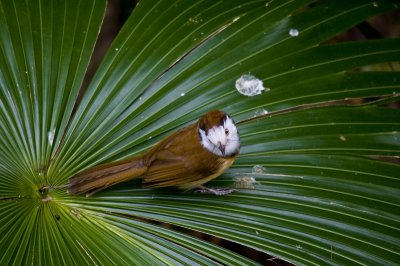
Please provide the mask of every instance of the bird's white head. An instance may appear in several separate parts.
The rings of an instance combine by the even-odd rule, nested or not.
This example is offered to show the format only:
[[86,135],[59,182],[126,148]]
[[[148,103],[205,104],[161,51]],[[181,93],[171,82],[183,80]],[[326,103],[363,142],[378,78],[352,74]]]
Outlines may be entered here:
[[225,113],[221,111],[211,111],[203,116],[199,121],[198,131],[200,138],[201,143],[204,148],[216,155],[222,157],[231,157],[236,155],[239,153],[240,145],[240,137],[235,123],[231,117]]

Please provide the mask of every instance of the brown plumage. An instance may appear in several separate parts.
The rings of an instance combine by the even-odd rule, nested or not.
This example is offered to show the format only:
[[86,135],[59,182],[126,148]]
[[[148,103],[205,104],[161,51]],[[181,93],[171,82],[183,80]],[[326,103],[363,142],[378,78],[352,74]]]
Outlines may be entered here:
[[142,176],[142,182],[145,187],[163,187],[174,186],[185,190],[198,187],[225,172],[233,163],[239,151],[239,137],[235,124],[228,115],[221,111],[212,111],[200,118],[198,122],[177,131],[161,141],[143,155],[115,162],[94,167],[75,175],[69,182],[69,194],[76,194],[87,193],[89,195],[112,185]]

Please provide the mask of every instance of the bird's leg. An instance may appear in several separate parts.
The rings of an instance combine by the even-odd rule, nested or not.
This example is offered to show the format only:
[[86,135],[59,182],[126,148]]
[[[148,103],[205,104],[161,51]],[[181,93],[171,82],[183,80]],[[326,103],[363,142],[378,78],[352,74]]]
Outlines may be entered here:
[[195,191],[195,192],[200,193],[210,194],[219,195],[226,195],[231,193],[235,191],[235,189],[225,188],[208,188],[203,186],[199,186]]

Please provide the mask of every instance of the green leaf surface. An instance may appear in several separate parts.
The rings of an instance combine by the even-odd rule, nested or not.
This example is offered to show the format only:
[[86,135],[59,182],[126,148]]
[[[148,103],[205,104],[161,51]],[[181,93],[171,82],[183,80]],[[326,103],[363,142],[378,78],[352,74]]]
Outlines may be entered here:
[[[361,72],[361,67],[390,62],[398,62],[400,58],[400,38],[339,42],[331,41],[334,37],[374,16],[399,9],[394,1],[314,1],[310,0],[272,1],[140,1],[113,42],[91,82],[78,102],[78,95],[106,8],[106,1],[16,1],[0,0],[0,235],[0,264],[83,265],[258,265],[248,255],[229,250],[189,233],[196,232],[231,241],[280,258],[298,265],[394,265],[400,261],[400,211],[398,207],[400,200],[399,164],[382,161],[376,158],[398,158],[400,149],[400,112],[385,105],[398,100],[400,83],[398,70]],[[173,189],[143,189],[138,179],[111,187],[89,198],[69,195],[63,187],[71,176],[93,165],[142,153],[173,131],[197,120],[199,116],[212,109],[222,109],[232,115],[238,123],[241,139],[241,153],[229,170],[206,186],[236,188],[235,192],[225,196],[206,195]],[[253,97],[244,96],[235,89],[236,79],[248,73],[263,81],[266,91]],[[349,104],[355,99],[371,99],[363,104]]]
[[[1,1],[0,8],[0,43],[0,63],[2,70],[0,76],[0,107],[1,113],[0,124],[2,163],[10,171],[17,175],[23,185],[45,183],[44,176],[49,163],[51,154],[56,148],[60,142],[70,116],[90,58],[97,36],[105,7],[105,3],[96,1],[64,2],[57,5],[49,1],[31,1],[27,2]],[[4,191],[17,195],[14,191],[21,185],[14,183]]]
[[[352,143],[359,138],[358,129],[373,136],[354,143],[368,148],[373,143],[397,148],[393,154],[398,154],[398,140],[389,144],[391,139],[398,136],[391,131],[399,127],[397,110],[390,110],[394,114],[381,122],[382,113],[389,114],[386,109],[345,107],[341,109],[329,108],[302,111],[281,117],[265,118],[241,126],[243,148],[241,156],[229,172],[213,184],[217,186],[235,186],[238,192],[225,197],[208,196],[176,192],[138,189],[138,184],[127,184],[119,190],[111,189],[93,200],[82,199],[74,206],[101,213],[112,213],[156,220],[191,228],[224,238],[304,264],[335,264],[370,263],[371,259],[377,264],[392,263],[398,259],[398,241],[399,215],[398,206],[400,191],[398,175],[399,166],[360,157],[374,151],[360,149],[355,151]],[[308,133],[318,140],[318,150],[310,149],[313,140],[303,139],[300,132]],[[331,145],[340,151],[327,150],[322,144]],[[284,146],[275,148],[275,144],[280,138]],[[313,129],[305,129],[308,123],[312,124]],[[340,139],[341,134],[348,136],[346,140]],[[339,149],[341,143],[349,149]],[[306,147],[298,147],[296,142]],[[353,116],[344,116],[350,112]],[[305,117],[301,121],[297,116]],[[379,131],[380,137],[375,141]]]

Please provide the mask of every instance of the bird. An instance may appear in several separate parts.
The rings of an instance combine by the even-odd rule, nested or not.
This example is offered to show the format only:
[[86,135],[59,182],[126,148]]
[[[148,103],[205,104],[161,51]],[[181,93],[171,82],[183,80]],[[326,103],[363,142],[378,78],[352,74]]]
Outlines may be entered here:
[[186,191],[196,189],[197,192],[219,195],[225,195],[231,193],[235,189],[223,188],[208,188],[202,185],[221,175],[232,165],[240,151],[240,136],[235,122],[226,112],[219,110],[213,110],[200,117],[197,122],[176,131],[156,144],[144,154],[114,162],[98,165],[83,171],[70,178],[68,185],[68,192],[73,195],[84,194],[90,196],[97,192],[113,185],[133,179],[141,176],[143,186],[150,188],[173,187]]

